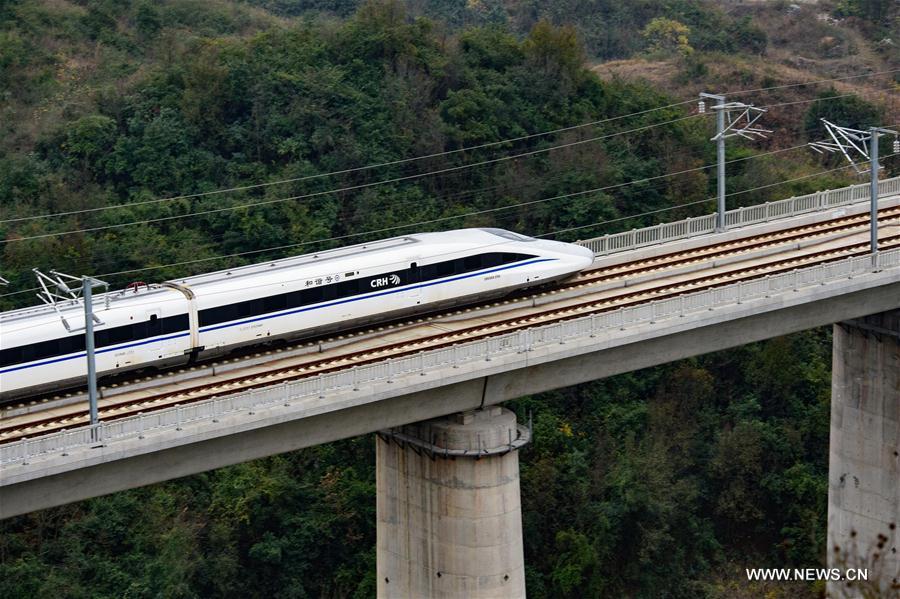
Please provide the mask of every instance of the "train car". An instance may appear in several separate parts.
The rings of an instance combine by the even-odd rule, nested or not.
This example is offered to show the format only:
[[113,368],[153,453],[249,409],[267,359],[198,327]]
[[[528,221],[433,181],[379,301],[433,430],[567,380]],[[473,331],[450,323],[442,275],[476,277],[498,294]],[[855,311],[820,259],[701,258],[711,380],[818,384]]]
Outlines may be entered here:
[[[532,238],[503,230],[483,228],[411,235],[190,277],[161,284],[97,296],[95,310],[102,323],[95,326],[98,376],[132,369],[163,366],[210,358],[247,345],[313,336],[486,299],[571,276],[589,266],[594,259],[591,251],[576,245]],[[0,400],[83,383],[86,373],[83,331],[68,333],[54,309],[41,307],[0,314]],[[74,300],[59,308],[73,330],[83,326],[83,304]]]
[[[189,305],[184,292],[168,285],[155,285],[134,290],[96,296],[94,310],[100,322],[95,322],[95,357],[98,374],[108,374],[150,365],[167,366],[185,362],[189,358],[192,345]],[[84,309],[81,301],[72,300],[57,305],[56,309],[46,306],[16,310],[0,314],[0,400],[56,388],[60,389],[84,383],[86,375],[84,319]]]

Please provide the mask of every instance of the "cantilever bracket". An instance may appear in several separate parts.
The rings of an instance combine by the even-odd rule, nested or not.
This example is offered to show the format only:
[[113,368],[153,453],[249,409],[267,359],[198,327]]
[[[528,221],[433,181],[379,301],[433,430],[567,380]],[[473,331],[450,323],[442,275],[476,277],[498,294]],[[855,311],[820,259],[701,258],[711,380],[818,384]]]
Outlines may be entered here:
[[752,140],[757,139],[766,139],[768,133],[774,132],[755,125],[768,110],[738,102],[728,102],[710,107],[714,110],[724,111],[726,124],[723,130],[712,137],[710,141],[716,141],[721,138],[727,138],[737,136]]
[[[871,172],[871,167],[867,169],[860,168],[852,156],[858,153],[866,162],[871,160],[869,144],[872,140],[873,132],[839,126],[822,117],[821,120],[831,140],[808,142],[809,147],[819,154],[841,152],[857,173],[861,175]],[[875,134],[898,134],[894,131],[875,127]],[[884,167],[879,165],[879,169]]]
[[[91,277],[78,278],[67,274],[52,270],[45,274],[35,267],[34,272],[41,289],[37,296],[43,303],[51,307],[58,315],[67,332],[72,332],[84,330],[85,326],[73,328],[60,310],[60,305],[73,305],[78,303],[84,284],[89,284],[93,287],[98,286],[104,286],[108,291],[108,283]],[[92,312],[91,317],[95,323],[102,325],[102,320]],[[108,293],[105,302],[105,308],[109,307]],[[70,285],[77,282],[79,285]]]

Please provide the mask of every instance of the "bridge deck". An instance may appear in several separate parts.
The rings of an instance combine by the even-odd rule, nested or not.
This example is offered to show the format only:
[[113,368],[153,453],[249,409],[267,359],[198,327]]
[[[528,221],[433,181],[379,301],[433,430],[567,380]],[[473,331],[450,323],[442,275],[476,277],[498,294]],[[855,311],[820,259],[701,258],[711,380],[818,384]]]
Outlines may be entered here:
[[[450,413],[828,323],[900,307],[900,195],[881,199],[883,250],[876,269],[867,253],[864,203],[765,223],[722,234],[688,238],[598,259],[593,269],[555,289],[371,331],[350,338],[325,340],[316,345],[252,358],[255,364],[237,363],[229,370],[177,374],[164,384],[107,395],[102,406],[104,422],[93,434],[85,427],[0,445],[0,517]],[[78,408],[59,405],[3,418],[0,426],[34,435],[52,426],[78,425]],[[113,419],[138,409],[145,414]],[[175,402],[180,406],[149,411]]]

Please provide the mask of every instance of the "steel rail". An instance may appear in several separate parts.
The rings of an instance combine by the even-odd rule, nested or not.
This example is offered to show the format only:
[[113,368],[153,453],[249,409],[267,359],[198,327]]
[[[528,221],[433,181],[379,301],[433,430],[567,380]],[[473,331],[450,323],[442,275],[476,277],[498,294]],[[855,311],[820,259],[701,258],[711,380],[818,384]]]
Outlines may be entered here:
[[[101,413],[106,420],[127,417],[138,411],[154,410],[190,402],[202,401],[225,393],[241,392],[270,385],[274,382],[290,382],[325,373],[330,373],[352,367],[370,364],[389,358],[398,358],[426,350],[431,350],[502,334],[521,329],[571,319],[591,313],[598,314],[673,297],[692,291],[700,291],[789,271],[800,265],[820,264],[865,254],[865,242],[829,249],[757,265],[750,268],[737,268],[723,272],[697,276],[680,281],[559,307],[547,309],[524,315],[490,322],[446,333],[427,336],[410,341],[387,344],[374,349],[359,351],[298,365],[291,365],[266,371],[162,393],[156,396],[136,398],[103,408]],[[80,424],[85,420],[82,408],[63,420],[56,416],[30,421],[25,426],[13,424],[0,428],[0,443],[10,442],[39,428],[41,433],[48,431],[53,424],[56,428]],[[900,246],[900,234],[882,239],[887,250]]]
[[[592,268],[571,279],[553,284],[550,288],[542,286],[513,293],[499,300],[495,299],[466,305],[383,323],[379,328],[389,330],[419,324],[425,324],[450,315],[551,295],[617,279],[627,275],[644,274],[713,259],[739,255],[746,252],[796,242],[810,240],[863,226],[869,221],[867,213],[839,217],[828,220],[728,241],[718,244],[663,254],[617,265]],[[59,392],[15,399],[4,407],[45,404],[42,410],[56,409],[54,403],[84,392],[77,388],[60,397]],[[293,339],[284,348],[266,349],[266,353],[272,352],[272,360],[284,359],[283,352],[307,346],[334,341],[333,337]],[[260,345],[244,349],[239,349],[224,360],[202,363],[194,368],[261,357]],[[112,388],[121,390],[111,391],[109,387],[104,387],[102,397],[107,399],[127,392],[128,387],[148,380],[145,375],[134,376],[131,372],[132,379],[119,379]],[[165,379],[185,373],[184,366],[175,366],[157,375],[160,385],[169,384]],[[371,326],[342,332],[340,339],[350,339],[375,332]],[[880,209],[879,220],[887,220],[900,215],[900,206]]]
[[386,360],[379,363],[320,375],[292,383],[280,383],[252,391],[232,394],[195,403],[119,419],[97,425],[52,433],[0,445],[0,464],[28,464],[31,459],[55,455],[68,455],[68,451],[114,442],[145,438],[145,434],[161,434],[167,431],[181,431],[183,426],[194,423],[218,423],[220,418],[239,413],[254,415],[256,411],[276,408],[310,410],[313,404],[303,407],[307,398],[324,397],[326,392],[359,391],[362,387],[392,382],[395,378],[427,373],[431,369],[467,364],[577,340],[586,341],[602,331],[624,330],[628,327],[706,312],[719,307],[775,298],[773,305],[780,305],[782,293],[836,283],[864,275],[896,283],[896,269],[900,268],[900,248],[883,250],[875,257],[868,253],[800,268],[750,281],[740,281],[721,287],[682,294],[669,299],[616,309],[605,314],[593,314],[444,348]]

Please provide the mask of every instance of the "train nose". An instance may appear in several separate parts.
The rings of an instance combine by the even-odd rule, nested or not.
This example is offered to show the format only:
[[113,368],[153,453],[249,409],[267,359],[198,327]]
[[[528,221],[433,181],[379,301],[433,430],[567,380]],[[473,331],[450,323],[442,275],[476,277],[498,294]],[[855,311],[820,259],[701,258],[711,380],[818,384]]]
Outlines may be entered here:
[[582,268],[586,268],[594,262],[595,256],[594,252],[587,247],[570,244],[569,248],[572,255],[579,260],[583,260],[583,264]]

